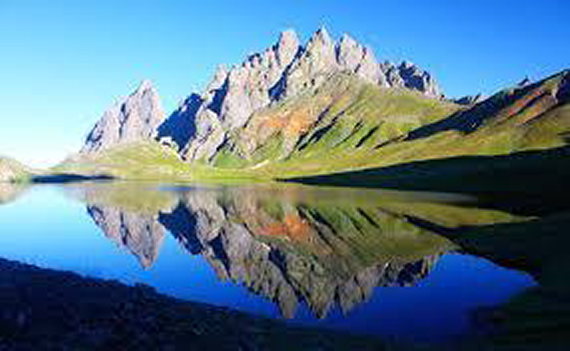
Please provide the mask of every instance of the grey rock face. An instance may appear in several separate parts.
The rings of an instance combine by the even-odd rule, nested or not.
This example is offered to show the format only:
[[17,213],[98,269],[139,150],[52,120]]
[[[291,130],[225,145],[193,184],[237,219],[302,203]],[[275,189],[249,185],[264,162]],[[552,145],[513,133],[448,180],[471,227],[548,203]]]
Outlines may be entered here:
[[157,132],[157,128],[163,122],[165,117],[158,94],[150,81],[144,80],[134,93],[117,103],[104,113],[102,117],[96,124],[87,137],[81,152],[84,153],[96,152],[121,143],[126,143],[141,140],[154,138]]
[[196,114],[203,102],[202,98],[197,94],[192,94],[187,98],[186,98],[174,112],[158,127],[157,134],[157,138],[162,140],[164,143],[174,147],[179,151],[185,148],[190,140],[195,134],[195,128],[194,119]]
[[388,87],[385,75],[377,61],[372,50],[357,43],[353,38],[346,34],[341,37],[341,39],[337,46],[337,59],[338,63],[344,70],[355,74],[371,83],[379,85],[383,87]]
[[277,44],[260,54],[253,54],[242,64],[227,71],[222,66],[218,69],[213,79],[202,95],[203,104],[197,109],[194,120],[196,133],[184,149],[182,153],[192,159],[209,158],[224,141],[227,131],[241,127],[245,124],[253,112],[270,104],[273,96],[279,94],[282,76],[298,53],[300,47],[295,31],[285,31],[281,35]]
[[166,142],[174,141],[179,148],[182,156],[190,160],[204,159],[209,161],[219,148],[226,143],[231,132],[246,125],[254,112],[287,98],[295,97],[306,90],[320,85],[336,73],[343,72],[355,75],[370,83],[385,88],[401,88],[414,90],[433,98],[441,98],[442,92],[430,74],[409,63],[402,63],[399,67],[389,62],[379,64],[372,50],[360,44],[350,36],[345,35],[336,43],[324,27],[313,34],[305,46],[301,46],[295,31],[289,30],[282,33],[277,43],[261,53],[251,55],[240,65],[227,70],[223,67],[219,68],[203,93],[188,99],[173,113],[165,125],[184,126],[185,133],[168,132],[169,128],[162,127],[157,137]]
[[404,84],[404,87],[422,92],[426,95],[431,97],[438,98],[442,97],[442,92],[430,74],[410,62],[404,61],[398,68],[399,74]]
[[285,83],[285,89],[281,97],[287,97],[294,96],[303,90],[322,83],[327,77],[337,69],[337,62],[335,50],[335,44],[326,30],[327,29],[321,28],[312,36],[299,58],[293,64],[290,70],[284,79]]

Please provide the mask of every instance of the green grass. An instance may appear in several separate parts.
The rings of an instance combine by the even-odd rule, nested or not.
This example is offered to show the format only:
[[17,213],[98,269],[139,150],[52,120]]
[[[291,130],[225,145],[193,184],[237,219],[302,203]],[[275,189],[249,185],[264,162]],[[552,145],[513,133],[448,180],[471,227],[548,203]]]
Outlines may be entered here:
[[227,181],[256,180],[255,175],[244,171],[237,172],[231,169],[216,168],[212,166],[195,164],[191,165],[181,160],[174,149],[149,141],[122,145],[91,155],[82,155],[73,160],[69,160],[51,169],[51,173],[72,173],[92,175],[99,174],[107,174],[121,179],[138,180],[190,181],[207,179],[213,181]]

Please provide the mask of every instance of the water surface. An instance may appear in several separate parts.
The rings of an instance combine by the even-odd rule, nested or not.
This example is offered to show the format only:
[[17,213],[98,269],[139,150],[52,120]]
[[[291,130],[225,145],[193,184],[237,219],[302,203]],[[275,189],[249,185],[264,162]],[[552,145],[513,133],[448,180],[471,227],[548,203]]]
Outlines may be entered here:
[[165,294],[187,300],[203,302],[300,324],[403,339],[442,340],[475,332],[473,316],[478,309],[499,305],[535,283],[528,275],[498,266],[484,259],[463,254],[460,248],[422,223],[432,223],[435,227],[454,228],[525,220],[507,213],[478,208],[472,199],[463,196],[339,188],[332,189],[293,185],[270,184],[239,186],[183,186],[125,183],[99,183],[61,186],[44,185],[27,188],[3,187],[0,191],[0,222],[3,228],[0,237],[0,257],[54,269],[73,271],[85,276],[118,280],[127,284],[144,283]]

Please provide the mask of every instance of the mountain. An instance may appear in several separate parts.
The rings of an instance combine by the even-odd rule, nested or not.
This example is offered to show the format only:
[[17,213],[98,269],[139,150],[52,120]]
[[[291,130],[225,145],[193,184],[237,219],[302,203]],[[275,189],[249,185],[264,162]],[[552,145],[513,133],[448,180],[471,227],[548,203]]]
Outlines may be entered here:
[[165,117],[157,91],[149,80],[144,80],[132,94],[116,103],[106,111],[90,132],[80,153],[91,153],[110,148],[114,146],[139,140],[150,140],[156,135],[156,131],[158,127],[163,121]]
[[10,158],[4,157],[0,157],[0,183],[6,182],[10,182],[21,181],[26,179],[32,174],[32,170],[19,162]]
[[161,116],[158,96],[149,83],[145,83],[130,97],[107,112],[90,134],[81,154],[56,168],[57,172],[97,174],[105,173],[124,178],[156,179],[251,178],[288,178],[390,166],[418,161],[470,155],[498,155],[566,146],[570,129],[569,97],[570,83],[568,69],[535,83],[527,79],[487,98],[477,95],[452,100],[445,98],[431,74],[406,61],[398,65],[377,61],[372,50],[345,34],[336,42],[322,27],[303,45],[293,30],[282,32],[277,43],[260,53],[251,55],[241,64],[228,69],[220,65],[203,92],[190,94],[169,117]]
[[[461,108],[443,118],[416,128],[375,147],[370,151],[359,148],[334,147],[326,149],[330,154],[323,153],[310,155],[301,159],[290,159],[267,166],[265,171],[272,176],[289,177],[333,173],[345,170],[359,170],[397,165],[425,160],[443,159],[470,155],[485,156],[506,155],[532,150],[545,150],[564,147],[567,143],[570,130],[570,69],[556,74],[534,83],[505,89],[474,105]],[[462,166],[477,168],[476,163]]]
[[[389,62],[378,63],[371,49],[360,44],[346,34],[337,42],[332,39],[325,28],[320,28],[303,46],[294,31],[286,31],[281,34],[277,43],[261,53],[249,56],[243,63],[228,70],[220,66],[202,95],[193,94],[174,112],[161,130],[160,137],[173,139],[184,158],[190,161],[212,162],[217,155],[223,155],[229,151],[239,158],[251,159],[250,154],[266,142],[262,139],[254,145],[248,144],[253,134],[252,125],[259,127],[260,119],[269,130],[264,133],[265,137],[284,138],[283,153],[291,152],[301,135],[310,129],[318,129],[314,125],[322,114],[333,106],[351,86],[352,82],[342,83],[343,78],[333,79],[342,74],[355,77],[363,83],[383,89],[408,89],[418,91],[420,95],[438,99],[442,94],[431,74],[406,61],[397,66]],[[319,97],[308,97],[315,102],[322,98],[318,106],[308,111],[306,106],[292,114],[287,110],[279,109],[280,104],[301,98],[307,100],[308,95],[319,94]],[[332,82],[342,84],[337,91],[328,91],[324,94],[317,92],[324,83]],[[179,132],[167,134],[174,129],[165,126],[180,124]],[[291,125],[285,136],[278,132],[284,125]],[[270,116],[263,110],[274,107]]]
[[[421,95],[437,99],[442,96],[441,90],[430,74],[409,62],[395,65],[389,62],[378,63],[371,49],[360,44],[346,34],[337,42],[333,41],[325,28],[320,28],[305,45],[301,44],[295,32],[290,30],[281,33],[278,42],[261,53],[251,55],[242,64],[228,69],[220,66],[202,94],[192,94],[164,121],[158,95],[150,83],[146,81],[130,96],[116,104],[106,112],[88,136],[82,152],[98,151],[122,143],[153,138],[154,134],[165,143],[175,145],[187,160],[210,160],[229,139],[252,121],[255,113],[271,106],[294,99],[310,91],[314,93],[319,86],[339,75],[356,77],[364,83],[384,89],[407,89],[416,91]],[[313,111],[300,120],[298,116],[293,123],[310,125],[330,105],[344,93],[342,87],[337,94],[329,93],[328,103],[323,104],[319,111]],[[352,82],[344,84],[344,89],[350,89]],[[343,80],[342,76],[333,81]]]

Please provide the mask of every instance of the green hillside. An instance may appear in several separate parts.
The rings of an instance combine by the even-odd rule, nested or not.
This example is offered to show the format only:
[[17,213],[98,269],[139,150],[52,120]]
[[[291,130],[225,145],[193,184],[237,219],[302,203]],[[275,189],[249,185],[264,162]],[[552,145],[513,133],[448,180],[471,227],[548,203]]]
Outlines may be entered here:
[[418,93],[403,89],[385,89],[364,83],[353,76],[338,73],[319,87],[255,113],[245,126],[234,130],[211,159],[186,162],[171,148],[149,141],[118,146],[96,154],[84,155],[64,163],[53,170],[57,172],[110,174],[122,178],[194,180],[205,179],[264,179],[289,178],[383,167],[425,160],[442,159],[461,156],[484,156],[505,155],[527,150],[546,150],[566,145],[570,131],[570,71],[564,71],[531,85],[506,89],[474,106],[464,107],[441,100],[427,98]]
[[374,154],[376,149],[386,143],[399,138],[424,125],[436,122],[459,110],[460,106],[443,101],[428,98],[419,93],[404,89],[387,89],[366,83],[353,76],[342,74],[335,74],[325,83],[317,88],[309,90],[299,96],[288,99],[279,104],[255,113],[248,124],[242,128],[233,130],[231,138],[226,141],[209,163],[219,168],[263,168],[266,164],[311,161],[335,154],[339,158],[351,158],[351,154],[356,153],[367,155]]

